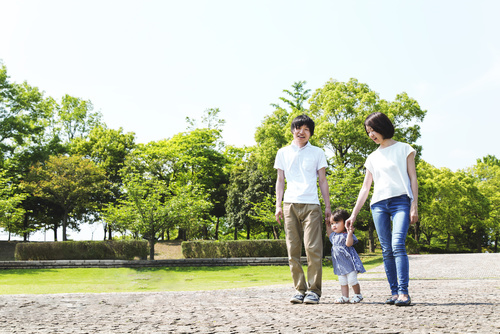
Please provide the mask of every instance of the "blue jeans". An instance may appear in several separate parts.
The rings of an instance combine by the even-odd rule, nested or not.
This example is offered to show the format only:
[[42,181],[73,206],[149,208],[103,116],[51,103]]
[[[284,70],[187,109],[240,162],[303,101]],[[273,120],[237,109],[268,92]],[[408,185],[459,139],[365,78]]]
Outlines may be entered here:
[[375,226],[382,249],[384,265],[392,295],[403,294],[408,294],[409,272],[409,262],[405,246],[405,242],[410,222],[410,211],[411,199],[406,195],[394,197],[372,204],[371,207],[372,214]]

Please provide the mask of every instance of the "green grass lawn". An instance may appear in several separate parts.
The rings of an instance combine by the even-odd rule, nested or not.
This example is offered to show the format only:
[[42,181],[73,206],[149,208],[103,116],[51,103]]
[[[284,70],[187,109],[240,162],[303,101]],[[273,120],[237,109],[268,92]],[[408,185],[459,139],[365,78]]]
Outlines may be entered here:
[[[242,266],[240,267],[207,267],[143,268],[136,269],[128,268],[82,268],[60,269],[28,269],[6,270],[0,271],[0,294],[40,294],[63,293],[94,293],[117,292],[164,291],[189,291],[237,288],[283,284],[289,284],[291,280],[289,266]],[[383,263],[380,255],[361,256],[367,270]],[[336,280],[337,276],[333,274],[331,263],[326,262],[323,269],[323,280]]]

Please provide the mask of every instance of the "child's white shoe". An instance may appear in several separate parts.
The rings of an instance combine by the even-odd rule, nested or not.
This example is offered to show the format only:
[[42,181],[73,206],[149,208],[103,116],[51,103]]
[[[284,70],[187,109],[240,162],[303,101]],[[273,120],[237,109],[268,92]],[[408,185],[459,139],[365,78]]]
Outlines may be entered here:
[[350,303],[358,303],[362,301],[363,300],[363,296],[360,294],[355,294],[350,301]]
[[349,298],[344,296],[342,296],[338,298],[333,302],[336,304],[340,304],[349,303]]

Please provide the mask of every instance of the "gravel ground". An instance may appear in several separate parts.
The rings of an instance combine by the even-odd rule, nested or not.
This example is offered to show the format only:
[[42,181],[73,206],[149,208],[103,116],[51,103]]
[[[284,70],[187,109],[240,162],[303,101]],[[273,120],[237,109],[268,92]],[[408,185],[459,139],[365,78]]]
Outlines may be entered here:
[[410,307],[396,307],[382,304],[390,292],[381,266],[359,276],[364,301],[359,304],[338,305],[333,302],[340,292],[337,281],[324,281],[322,301],[317,305],[293,305],[288,301],[294,291],[291,285],[209,291],[93,294],[13,295],[0,295],[0,333],[500,333],[500,254],[459,254],[455,255],[410,255],[410,292],[413,303]]

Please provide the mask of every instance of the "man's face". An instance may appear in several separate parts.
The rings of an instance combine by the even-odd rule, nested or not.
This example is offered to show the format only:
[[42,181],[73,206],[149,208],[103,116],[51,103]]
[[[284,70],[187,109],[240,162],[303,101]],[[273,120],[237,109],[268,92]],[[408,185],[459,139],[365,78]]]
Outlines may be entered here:
[[310,136],[311,138],[310,130],[307,125],[303,125],[303,126],[294,129],[293,134],[294,141],[297,146],[302,147],[306,145],[309,140]]

